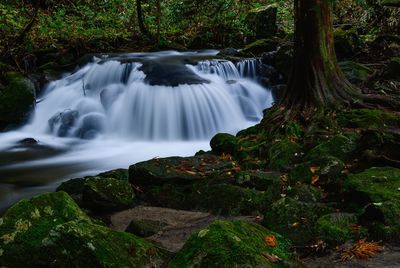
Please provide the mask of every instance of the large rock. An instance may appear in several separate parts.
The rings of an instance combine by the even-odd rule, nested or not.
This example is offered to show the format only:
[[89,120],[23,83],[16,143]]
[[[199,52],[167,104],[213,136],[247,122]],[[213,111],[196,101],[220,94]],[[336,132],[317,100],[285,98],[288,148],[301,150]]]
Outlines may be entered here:
[[360,214],[359,219],[360,223],[366,225],[370,234],[376,239],[384,239],[395,240],[400,238],[400,169],[389,167],[374,168],[374,167],[357,174],[350,174],[344,185],[347,196],[346,202],[351,206],[359,209]]
[[75,179],[64,182],[56,189],[59,191],[64,191],[72,195],[77,202],[83,207],[98,211],[122,210],[131,207],[135,204],[135,194],[131,185],[127,181],[105,177],[88,177],[86,178]]
[[303,245],[309,243],[315,236],[316,232],[316,228],[315,224],[319,217],[332,211],[331,209],[322,203],[306,202],[299,201],[292,198],[288,198],[286,197],[274,202],[264,215],[263,225],[272,230],[280,233],[291,239],[296,245]]
[[161,264],[160,256],[165,256],[163,252],[146,241],[129,234],[113,231],[105,227],[94,224],[79,208],[71,198],[64,192],[42,194],[29,200],[22,200],[9,209],[0,220],[0,266],[11,267],[36,267],[51,266],[60,267],[71,266],[76,267],[80,266],[111,267],[150,267]]
[[246,19],[249,29],[255,30],[254,31],[257,39],[265,38],[269,38],[277,33],[277,14],[278,10],[277,6],[273,5],[268,6],[262,7],[254,10],[249,13]]
[[[270,231],[257,224],[243,221],[216,221],[212,224],[193,235],[187,242],[183,248],[167,266],[171,268],[180,267],[291,267],[290,241],[278,234]],[[270,238],[270,245],[265,242],[265,238]]]
[[5,85],[3,88],[0,83],[0,129],[8,124],[17,124],[24,120],[30,110],[34,104],[35,100],[35,88],[32,82],[28,79],[18,73],[12,72],[8,72],[4,75],[5,79]]
[[355,214],[347,213],[330,213],[319,218],[316,224],[319,237],[324,241],[325,241],[332,245],[336,245],[344,243],[349,240],[355,239],[361,236],[361,231],[353,227],[357,225],[358,221]]
[[278,140],[274,141],[271,146],[268,153],[269,161],[269,167],[274,170],[286,170],[298,160],[300,156],[302,148],[299,144],[295,142],[288,139],[284,139],[282,140]]
[[194,181],[203,180],[208,177],[217,175],[219,171],[223,172],[227,169],[231,169],[235,167],[236,163],[233,161],[217,156],[204,154],[206,155],[202,155],[191,157],[173,157],[154,159],[135,164],[129,167],[129,181],[135,185],[151,185],[167,183],[190,183]]
[[274,51],[278,48],[279,40],[269,38],[267,39],[260,39],[253,42],[248,45],[242,50],[240,52],[241,55],[248,56],[255,56],[260,55],[265,52],[269,52]]
[[218,133],[211,139],[210,143],[213,153],[220,155],[224,153],[234,155],[238,150],[238,141],[236,137],[230,134],[224,133]]

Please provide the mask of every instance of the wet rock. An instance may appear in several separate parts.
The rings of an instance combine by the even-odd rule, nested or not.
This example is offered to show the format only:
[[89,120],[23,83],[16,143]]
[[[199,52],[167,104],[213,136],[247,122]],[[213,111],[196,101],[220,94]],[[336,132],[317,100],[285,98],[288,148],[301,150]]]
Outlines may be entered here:
[[360,230],[352,229],[352,226],[356,226],[358,222],[356,214],[346,213],[332,213],[323,216],[317,220],[317,230],[320,237],[323,241],[327,242],[331,245],[336,245],[344,243],[349,240],[355,239],[361,235]]
[[269,38],[277,33],[278,28],[277,25],[277,15],[278,9],[276,5],[268,5],[270,6],[265,6],[254,10],[249,13],[246,19],[247,24],[250,29],[254,29],[255,35],[257,39],[264,38]]
[[262,63],[269,65],[274,66],[276,65],[276,61],[277,51],[272,51],[268,52],[264,52],[261,56],[261,59]]
[[359,85],[364,83],[368,81],[369,77],[373,74],[373,70],[362,64],[351,61],[342,61],[344,62],[339,62],[339,66],[345,75],[346,77],[351,83]]
[[288,198],[286,197],[274,202],[268,210],[267,208],[263,221],[263,225],[272,230],[278,232],[292,240],[297,245],[303,245],[311,241],[315,237],[316,229],[316,225],[315,224],[319,217],[325,214],[330,213],[332,209],[321,203],[313,203],[299,201],[292,198]]
[[215,176],[219,171],[224,172],[225,170],[229,170],[235,167],[235,162],[213,155],[209,155],[203,155],[192,157],[173,157],[154,159],[138,163],[129,167],[129,180],[132,184],[141,186],[162,184],[165,183],[191,183],[194,181],[204,180],[205,178]]
[[27,138],[23,139],[19,141],[18,140],[18,144],[25,145],[33,145],[38,144],[38,141],[33,138]]
[[148,62],[144,62],[142,67],[139,69],[146,74],[145,82],[149,83],[151,85],[158,85],[174,87],[185,84],[200,84],[209,83],[209,81],[202,78],[193,72],[193,71],[183,64],[171,63]]
[[[167,266],[171,268],[176,267],[191,267],[195,266],[202,267],[291,267],[290,241],[278,234],[270,231],[257,224],[243,221],[215,221],[214,223],[194,234],[188,241],[183,248]],[[276,242],[276,246],[272,247],[267,245],[264,241],[265,237],[270,237]],[[271,262],[268,257],[276,258],[276,263]]]
[[18,73],[14,72],[7,72],[4,76],[4,80],[5,82],[3,88],[0,83],[0,128],[4,127],[9,124],[17,124],[21,122],[26,119],[28,113],[34,104],[35,98],[35,88],[32,82],[27,78]]
[[109,211],[122,210],[131,207],[135,204],[135,195],[131,185],[126,181],[111,178],[93,177],[88,177],[86,178],[69,180],[61,184],[57,189],[57,191],[64,191],[68,193],[83,207],[96,211]]
[[217,55],[218,56],[236,56],[240,55],[240,54],[239,50],[238,50],[234,48],[225,48],[221,50]]
[[147,219],[143,220],[132,220],[126,229],[125,232],[131,233],[140,237],[148,237],[153,235],[157,233],[163,229],[163,228],[168,225],[164,223],[157,220],[152,220]]
[[48,122],[50,129],[50,131],[56,134],[57,136],[64,137],[69,135],[71,129],[74,127],[79,115],[79,112],[74,110],[65,110],[65,111],[58,113],[49,119]]
[[92,139],[96,137],[105,127],[106,123],[106,118],[103,114],[99,113],[89,113],[81,118],[79,125],[79,128],[76,135],[81,138],[86,139]]

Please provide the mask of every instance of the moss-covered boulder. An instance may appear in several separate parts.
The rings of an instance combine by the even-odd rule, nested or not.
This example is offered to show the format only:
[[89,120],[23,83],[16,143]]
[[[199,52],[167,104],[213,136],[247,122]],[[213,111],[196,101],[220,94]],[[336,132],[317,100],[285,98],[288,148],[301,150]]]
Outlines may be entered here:
[[348,80],[352,83],[357,84],[362,84],[368,81],[369,77],[373,74],[373,70],[366,66],[362,64],[351,61],[342,61],[344,62],[339,62],[339,66],[345,75]]
[[120,210],[132,207],[135,203],[135,194],[131,184],[126,181],[112,178],[96,177],[83,178],[70,180],[63,183],[56,189],[59,191],[64,191],[68,193],[83,207],[93,210]]
[[301,154],[302,148],[298,143],[289,139],[284,139],[280,140],[275,140],[270,147],[268,154],[269,160],[269,167],[274,170],[286,170],[292,165],[297,162]]
[[320,217],[316,223],[317,227],[318,234],[322,240],[327,242],[332,245],[341,244],[349,240],[354,239],[361,236],[361,232],[357,227],[358,220],[356,214],[346,213],[332,213]]
[[334,185],[342,183],[343,175],[343,171],[345,168],[344,162],[335,157],[331,156],[322,156],[322,157],[298,164],[294,168],[290,170],[289,177],[294,182],[303,182],[311,184],[322,185]]
[[306,156],[306,160],[311,160],[320,158],[322,156],[332,156],[337,158],[343,161],[349,159],[355,152],[357,148],[357,144],[356,142],[358,135],[346,136],[342,134],[338,134],[333,137],[327,141],[319,144],[313,148],[308,152]]
[[29,111],[34,103],[35,99],[35,89],[33,83],[28,79],[18,73],[13,72],[9,72],[5,74],[5,87],[0,89],[0,127],[9,124],[14,124],[19,123],[26,118],[26,116]]
[[[192,267],[287,267],[291,267],[290,241],[278,234],[270,231],[257,224],[243,221],[217,221],[205,228],[201,230],[190,238],[182,249],[168,265],[169,268]],[[266,237],[270,237],[272,241],[269,245],[265,242]]]
[[236,137],[230,134],[224,133],[218,133],[211,139],[210,144],[213,153],[220,155],[224,153],[232,155],[238,152],[238,141]]
[[277,51],[276,58],[276,68],[280,73],[284,75],[286,79],[288,79],[290,75],[292,67],[292,65],[294,54],[294,47],[293,43],[286,43],[281,45]]
[[122,169],[117,169],[104,172],[101,173],[97,175],[97,177],[114,178],[114,179],[123,180],[128,180],[128,171],[129,170],[125,169],[120,168]]
[[296,200],[302,201],[305,202],[321,202],[323,198],[323,194],[322,190],[318,188],[311,185],[305,184],[297,184],[293,186],[292,186],[287,189],[287,196]]
[[102,226],[96,225],[83,213],[72,199],[64,192],[41,194],[29,200],[22,200],[9,209],[0,220],[0,250],[1,254],[0,265],[7,267],[40,267],[47,266],[64,267],[68,266],[125,267],[148,267],[161,262],[160,258],[164,253],[147,242],[130,234],[117,232]]
[[196,210],[225,215],[249,215],[262,213],[273,198],[273,194],[269,191],[258,191],[250,188],[246,188],[224,183],[214,183],[206,181],[189,185],[166,184],[159,186],[151,187],[143,189],[143,193],[139,195],[139,199],[143,202],[150,205],[185,210]]
[[155,220],[143,219],[139,220],[132,220],[129,224],[125,231],[126,232],[131,233],[140,237],[148,237],[153,235],[157,233],[163,229],[167,224],[163,222]]
[[129,181],[133,184],[143,186],[154,185],[166,183],[176,183],[180,184],[185,183],[193,183],[194,181],[203,180],[208,177],[214,176],[221,172],[232,169],[236,167],[236,163],[226,158],[208,154],[200,155],[192,157],[173,157],[154,159],[135,164],[129,167]]
[[375,168],[375,167],[356,174],[350,174],[344,185],[347,196],[346,202],[353,207],[358,210],[360,214],[359,219],[360,223],[366,225],[371,235],[377,238],[390,240],[400,238],[400,169],[389,167],[385,167]]
[[289,238],[297,245],[302,245],[306,244],[314,239],[316,235],[316,226],[315,224],[319,217],[323,215],[331,212],[331,209],[322,203],[304,202],[291,198],[285,197],[273,203],[264,215],[263,225],[270,229],[283,235]]
[[258,190],[263,191],[274,189],[279,190],[280,183],[281,181],[279,173],[273,172],[266,172],[258,170],[248,171],[244,170],[239,172],[235,176],[235,180],[234,184],[244,187],[250,188]]

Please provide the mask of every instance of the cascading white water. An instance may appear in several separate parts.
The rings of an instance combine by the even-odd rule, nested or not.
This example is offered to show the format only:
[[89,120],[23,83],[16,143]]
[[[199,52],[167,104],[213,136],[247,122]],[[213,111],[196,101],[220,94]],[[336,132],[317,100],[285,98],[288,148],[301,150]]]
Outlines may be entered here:
[[[262,116],[262,110],[272,104],[271,92],[257,83],[256,67],[257,61],[248,59],[235,64],[229,61],[205,59],[215,57],[217,51],[206,51],[199,53],[189,53],[167,52],[96,57],[89,63],[70,74],[66,74],[62,79],[52,82],[47,86],[32,115],[29,123],[17,131],[0,134],[0,152],[8,153],[24,149],[15,145],[23,138],[31,137],[41,142],[39,144],[56,151],[52,156],[41,156],[40,150],[37,156],[8,165],[0,163],[0,183],[13,183],[27,180],[35,185],[31,178],[46,177],[46,183],[55,179],[94,173],[115,168],[126,167],[130,164],[157,156],[180,155],[191,155],[198,150],[209,148],[208,142],[212,136],[219,132],[227,132],[234,133],[259,121]],[[19,175],[13,175],[17,169]]]

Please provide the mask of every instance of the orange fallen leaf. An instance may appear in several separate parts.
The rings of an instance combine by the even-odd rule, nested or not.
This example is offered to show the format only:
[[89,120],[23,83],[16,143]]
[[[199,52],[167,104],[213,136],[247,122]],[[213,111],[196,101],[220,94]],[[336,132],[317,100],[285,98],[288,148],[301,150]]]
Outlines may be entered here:
[[270,247],[276,247],[278,243],[276,237],[273,235],[269,235],[265,237],[264,238],[264,242]]
[[350,248],[344,250],[342,254],[341,261],[346,261],[354,258],[361,259],[367,259],[378,254],[378,252],[383,250],[385,248],[384,247],[375,242],[367,242],[366,239],[362,239],[358,241]]
[[273,263],[277,263],[281,261],[281,260],[278,256],[274,254],[271,254],[264,252],[260,254],[270,262]]
[[311,177],[311,184],[314,185],[319,181],[319,176],[317,175],[315,175]]

